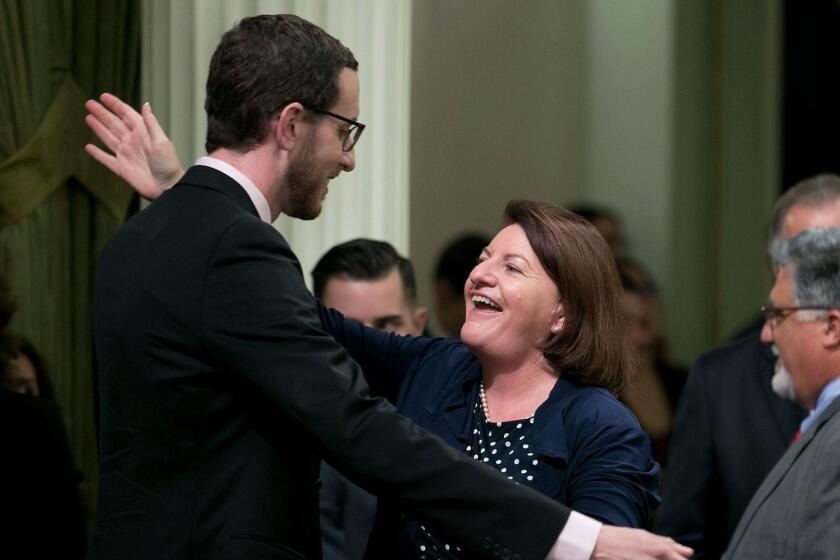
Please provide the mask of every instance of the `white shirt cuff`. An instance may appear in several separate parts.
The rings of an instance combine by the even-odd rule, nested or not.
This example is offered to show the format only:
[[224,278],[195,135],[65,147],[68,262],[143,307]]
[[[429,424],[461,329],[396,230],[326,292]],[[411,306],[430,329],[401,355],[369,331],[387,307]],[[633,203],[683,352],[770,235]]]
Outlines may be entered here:
[[602,523],[579,513],[572,511],[556,542],[548,553],[547,560],[589,560],[592,554],[602,527]]

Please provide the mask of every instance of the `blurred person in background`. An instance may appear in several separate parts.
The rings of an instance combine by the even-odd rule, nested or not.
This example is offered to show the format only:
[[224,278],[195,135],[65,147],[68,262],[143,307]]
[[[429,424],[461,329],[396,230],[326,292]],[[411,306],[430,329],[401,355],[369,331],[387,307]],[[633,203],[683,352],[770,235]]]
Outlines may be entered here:
[[667,341],[658,290],[649,271],[639,262],[626,257],[626,238],[622,222],[618,214],[612,210],[601,206],[582,204],[571,207],[571,210],[593,224],[606,241],[616,259],[616,263],[624,290],[624,307],[628,318],[631,338],[641,357],[642,365],[639,376],[629,382],[620,395],[620,399],[632,410],[651,439],[653,456],[663,467],[667,466],[673,418],[687,375],[684,369],[672,363],[669,357]]
[[617,259],[625,256],[626,250],[626,241],[623,224],[617,213],[607,208],[599,206],[587,204],[579,204],[569,208],[569,210],[585,219],[594,225],[604,238],[612,253]]
[[[410,261],[397,253],[393,246],[386,242],[361,238],[339,244],[328,250],[318,261],[312,271],[313,293],[326,307],[336,309],[346,317],[378,330],[406,336],[420,336],[424,331],[427,310],[417,306],[416,278]],[[322,461],[321,472],[322,487],[320,493],[321,537],[324,556],[330,560],[358,560],[363,556],[374,521],[376,510],[376,497],[354,484],[327,463]]]
[[667,345],[663,331],[658,292],[649,274],[639,263],[622,257],[616,263],[622,283],[624,307],[627,314],[631,338],[640,355],[642,365],[639,375],[627,384],[620,394],[620,399],[632,410],[651,439],[653,457],[663,466],[667,466],[669,446],[672,429],[673,417],[688,374],[685,370],[672,364],[668,358]]
[[43,398],[55,401],[54,391],[42,358],[29,339],[11,334],[12,342],[15,349],[14,354],[9,360],[9,364],[3,377],[3,385],[9,391]]
[[5,281],[0,277],[0,379],[26,380],[12,383],[13,392],[5,382],[0,390],[0,520],[0,558],[11,560],[58,558],[73,560],[84,558],[87,544],[76,476],[63,419],[56,403],[50,399],[35,397],[39,385],[32,371],[21,372],[19,358],[22,354],[19,339],[8,331],[7,326],[16,308],[15,301]]

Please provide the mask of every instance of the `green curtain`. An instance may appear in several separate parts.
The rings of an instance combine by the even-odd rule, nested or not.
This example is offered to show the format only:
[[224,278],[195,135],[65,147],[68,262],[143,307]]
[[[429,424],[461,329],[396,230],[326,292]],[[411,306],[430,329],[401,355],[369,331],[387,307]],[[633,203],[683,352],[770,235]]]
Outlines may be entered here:
[[17,297],[19,308],[11,327],[30,338],[45,358],[64,415],[77,463],[89,486],[96,481],[96,450],[93,416],[91,330],[92,287],[96,261],[101,248],[126,217],[132,195],[128,187],[86,156],[82,146],[93,139],[84,122],[84,100],[109,90],[136,105],[138,100],[140,63],[140,0],[0,0],[0,273],[8,279]]

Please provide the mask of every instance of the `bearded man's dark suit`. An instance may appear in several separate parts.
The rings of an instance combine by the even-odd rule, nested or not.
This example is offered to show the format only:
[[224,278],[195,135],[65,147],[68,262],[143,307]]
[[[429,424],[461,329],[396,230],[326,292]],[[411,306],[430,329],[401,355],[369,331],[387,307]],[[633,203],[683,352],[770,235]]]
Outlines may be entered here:
[[177,185],[122,227],[103,251],[97,275],[94,322],[101,402],[100,471],[98,506],[90,558],[191,558],[214,559],[320,557],[317,494],[320,455],[364,488],[402,501],[407,511],[465,543],[477,557],[497,556],[543,560],[570,512],[549,499],[506,482],[503,477],[418,428],[383,400],[370,398],[359,368],[330,336],[324,333],[294,254],[278,231],[259,219],[250,198],[234,180],[210,167],[194,166]]
[[656,531],[695,549],[695,559],[721,557],[742,514],[764,478],[785,452],[805,415],[804,409],[772,393],[771,381],[776,360],[768,346],[761,342],[758,331],[752,331],[738,342],[700,357],[693,366],[676,413],[668,468],[664,476],[663,502],[657,514]]

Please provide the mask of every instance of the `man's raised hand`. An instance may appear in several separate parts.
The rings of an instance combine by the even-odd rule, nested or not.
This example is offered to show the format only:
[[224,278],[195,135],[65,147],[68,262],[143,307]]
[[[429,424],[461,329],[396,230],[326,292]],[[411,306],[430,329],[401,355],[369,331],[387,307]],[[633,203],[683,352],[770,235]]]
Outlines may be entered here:
[[152,200],[174,184],[184,174],[173,145],[160,126],[148,103],[143,104],[140,113],[114,95],[104,92],[100,97],[101,103],[90,99],[84,104],[87,110],[86,123],[111,153],[93,144],[86,144],[85,151],[104,166],[122,178],[144,198]]

